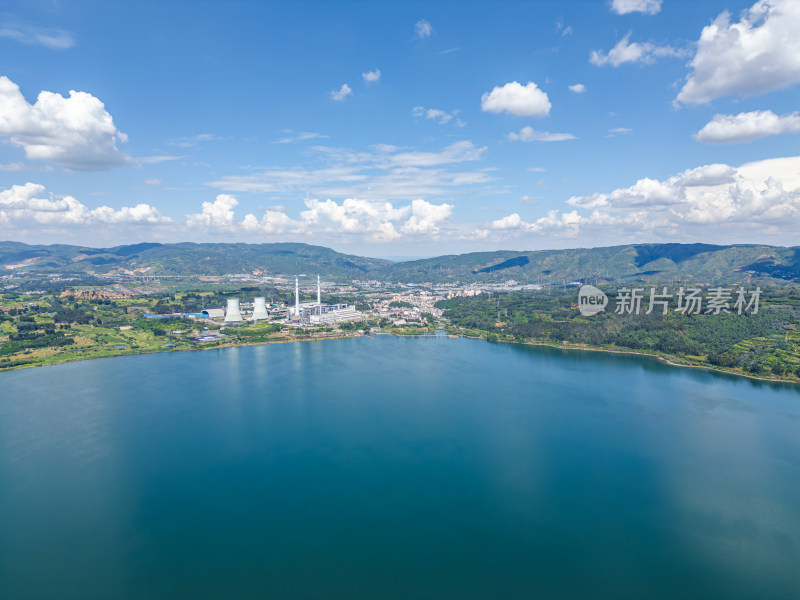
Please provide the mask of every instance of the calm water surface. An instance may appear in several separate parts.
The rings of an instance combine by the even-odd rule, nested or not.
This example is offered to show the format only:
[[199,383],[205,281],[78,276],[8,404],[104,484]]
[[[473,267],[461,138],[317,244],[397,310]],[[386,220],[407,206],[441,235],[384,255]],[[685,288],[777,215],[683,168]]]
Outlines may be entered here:
[[800,597],[800,391],[795,387],[755,382],[707,372],[672,368],[642,358],[502,345],[465,339],[380,337],[115,358],[0,374],[0,599],[66,598],[291,598],[614,598],[792,599]]

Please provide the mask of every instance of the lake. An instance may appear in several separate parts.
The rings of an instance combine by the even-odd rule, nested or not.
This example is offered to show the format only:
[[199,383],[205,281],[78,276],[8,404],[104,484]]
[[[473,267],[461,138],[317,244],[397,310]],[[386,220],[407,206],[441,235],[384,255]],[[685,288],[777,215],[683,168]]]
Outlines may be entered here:
[[691,369],[679,369],[640,357],[488,343],[475,339],[375,337],[101,359],[0,374],[0,599],[347,598],[787,599],[800,597],[800,388]]

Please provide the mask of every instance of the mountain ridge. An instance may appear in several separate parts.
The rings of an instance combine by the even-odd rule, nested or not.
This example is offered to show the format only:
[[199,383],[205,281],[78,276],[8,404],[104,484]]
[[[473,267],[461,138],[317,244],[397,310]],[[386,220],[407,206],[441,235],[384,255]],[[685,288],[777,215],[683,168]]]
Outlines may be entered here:
[[376,280],[399,283],[498,283],[510,280],[523,284],[561,284],[575,281],[669,283],[730,284],[757,281],[800,284],[800,246],[787,247],[762,244],[632,244],[591,248],[522,251],[502,250],[454,254],[400,262],[342,253],[323,246],[289,242],[256,244],[236,243],[164,243],[150,242],[101,248],[63,244],[37,245],[3,240],[0,244],[0,273],[39,275],[69,272],[127,275],[191,276],[242,273],[289,276],[307,271],[319,273],[328,278],[341,281]]

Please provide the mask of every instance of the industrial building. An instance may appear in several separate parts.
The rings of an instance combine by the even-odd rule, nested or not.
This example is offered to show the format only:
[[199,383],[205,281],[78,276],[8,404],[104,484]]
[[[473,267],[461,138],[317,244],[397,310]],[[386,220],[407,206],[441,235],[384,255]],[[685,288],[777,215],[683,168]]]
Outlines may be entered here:
[[362,314],[355,310],[354,306],[343,304],[328,305],[321,302],[321,282],[318,274],[317,281],[317,301],[303,303],[299,302],[299,278],[295,277],[295,306],[286,322],[302,325],[313,325],[328,324],[360,318]]
[[[317,298],[315,302],[300,302],[299,285],[299,278],[295,276],[295,299],[294,306],[283,307],[267,306],[265,297],[258,297],[254,298],[252,315],[247,318],[253,321],[267,320],[273,317],[285,317],[284,323],[296,325],[318,325],[329,324],[361,318],[362,314],[353,306],[342,303],[338,304],[322,304],[321,299],[321,284],[319,274],[317,280]],[[237,324],[245,322],[239,298],[229,298],[227,302],[227,309],[206,309],[202,311],[202,316],[214,319],[222,319],[225,324]],[[244,304],[245,309],[250,305]]]

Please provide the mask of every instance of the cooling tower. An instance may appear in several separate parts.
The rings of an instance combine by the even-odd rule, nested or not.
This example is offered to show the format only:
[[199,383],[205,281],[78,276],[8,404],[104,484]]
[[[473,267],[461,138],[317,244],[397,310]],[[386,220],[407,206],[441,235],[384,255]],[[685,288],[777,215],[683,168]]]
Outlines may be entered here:
[[243,320],[240,310],[239,305],[239,298],[232,298],[227,300],[227,308],[224,320],[224,322],[242,322]]
[[269,317],[266,306],[266,297],[257,297],[254,299],[253,320],[259,320],[268,319]]

